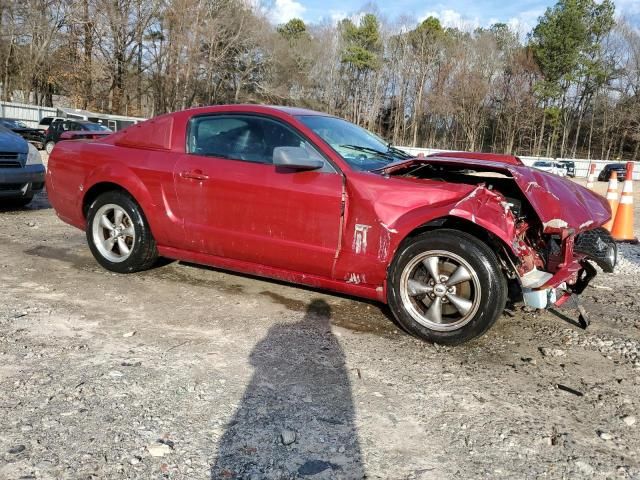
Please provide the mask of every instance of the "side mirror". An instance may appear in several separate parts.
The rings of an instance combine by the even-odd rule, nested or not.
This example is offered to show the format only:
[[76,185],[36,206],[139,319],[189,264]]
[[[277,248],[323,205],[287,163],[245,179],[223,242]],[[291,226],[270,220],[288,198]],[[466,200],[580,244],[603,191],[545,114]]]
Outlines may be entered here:
[[283,167],[298,170],[316,170],[322,168],[324,165],[324,160],[311,158],[307,150],[301,147],[288,147],[276,147],[273,152],[273,164],[277,167]]

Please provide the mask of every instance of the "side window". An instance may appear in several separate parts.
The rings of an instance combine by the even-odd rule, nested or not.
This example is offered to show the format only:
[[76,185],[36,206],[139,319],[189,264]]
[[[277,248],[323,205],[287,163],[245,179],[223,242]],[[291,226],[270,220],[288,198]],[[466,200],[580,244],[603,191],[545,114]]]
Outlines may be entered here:
[[277,121],[262,117],[237,115],[219,115],[215,116],[194,117],[190,121],[187,146],[189,153],[261,163],[273,164],[273,152],[275,148],[283,146],[303,147],[309,152],[310,156],[324,159],[315,148],[289,127]]

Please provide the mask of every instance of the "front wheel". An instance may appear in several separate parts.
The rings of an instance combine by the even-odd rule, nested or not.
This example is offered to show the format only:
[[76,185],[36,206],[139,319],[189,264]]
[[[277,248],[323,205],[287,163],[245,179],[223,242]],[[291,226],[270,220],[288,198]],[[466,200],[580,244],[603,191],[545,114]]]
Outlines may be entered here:
[[55,145],[55,142],[51,141],[47,141],[45,145],[45,150],[47,154],[51,154]]
[[483,334],[490,328],[503,311],[507,297],[507,285],[506,278],[494,253],[487,245],[471,235],[455,230],[444,229],[426,232],[415,237],[401,246],[390,268],[388,291],[388,303],[398,322],[409,332],[423,339],[439,343],[454,345],[470,340]]
[[98,196],[91,204],[88,210],[86,232],[88,244],[95,259],[106,269],[120,273],[129,273],[148,269],[154,264],[158,256],[155,242],[146,219],[142,210],[132,197],[121,191],[111,191]]

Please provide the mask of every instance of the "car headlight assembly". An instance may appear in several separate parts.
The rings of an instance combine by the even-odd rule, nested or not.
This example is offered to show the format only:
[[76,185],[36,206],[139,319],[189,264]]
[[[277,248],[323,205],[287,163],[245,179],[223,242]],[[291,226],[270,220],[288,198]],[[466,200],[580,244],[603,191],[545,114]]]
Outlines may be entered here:
[[37,149],[31,144],[29,144],[29,149],[28,151],[26,165],[39,165],[43,164],[41,156]]

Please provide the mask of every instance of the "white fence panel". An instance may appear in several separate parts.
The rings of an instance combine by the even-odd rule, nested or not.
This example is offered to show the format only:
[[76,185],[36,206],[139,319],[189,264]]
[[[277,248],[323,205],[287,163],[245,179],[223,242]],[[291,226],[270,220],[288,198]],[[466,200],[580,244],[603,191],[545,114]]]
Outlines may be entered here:
[[6,118],[20,120],[22,121],[31,127],[37,127],[41,119],[46,116],[57,116],[57,109],[49,107],[42,107],[34,105],[0,101],[0,118]]
[[[535,161],[549,161],[553,160],[558,161],[565,160],[574,162],[576,170],[576,177],[585,177],[588,175],[589,165],[594,163],[596,166],[595,171],[596,177],[607,163],[627,163],[623,161],[587,160],[589,159],[569,159],[541,157],[519,156],[519,157],[525,165],[532,166]],[[452,150],[433,149],[427,148],[405,147],[400,146],[399,148],[413,155],[417,155],[421,153],[426,156],[431,154],[443,152],[451,152]],[[640,180],[640,162],[634,162],[633,179],[636,180]]]

